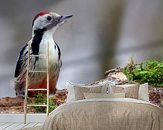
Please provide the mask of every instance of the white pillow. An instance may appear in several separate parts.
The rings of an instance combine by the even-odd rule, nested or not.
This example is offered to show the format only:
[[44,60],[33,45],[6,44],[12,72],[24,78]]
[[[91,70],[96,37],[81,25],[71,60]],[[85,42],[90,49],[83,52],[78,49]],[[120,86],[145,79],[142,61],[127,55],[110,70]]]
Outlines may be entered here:
[[116,85],[112,87],[111,88],[113,93],[124,93],[122,92],[126,93],[125,97],[128,98],[133,98],[138,99],[139,91],[139,85],[140,87],[139,83],[135,83],[133,84],[128,84]]
[[[109,82],[105,82],[102,84],[95,84],[91,85],[81,84],[73,83],[69,81],[66,82],[66,87],[68,91],[67,100],[66,102],[71,102],[75,101],[75,93],[74,88],[75,86],[86,87],[93,87],[102,86],[101,93],[106,93],[106,89],[108,88],[109,84]],[[109,89],[108,91],[110,91]]]
[[125,93],[112,93],[108,94],[102,93],[84,93],[84,97],[87,99],[98,98],[125,98]]
[[145,84],[141,84],[139,88],[138,97],[139,100],[148,101],[149,101],[149,94],[148,87],[148,83],[143,83]]
[[66,88],[68,92],[67,99],[66,103],[67,102],[70,102],[75,101],[75,97],[74,86],[83,86],[86,84],[79,84],[73,83],[69,81],[67,81],[66,84]]
[[86,87],[80,86],[75,86],[74,88],[75,96],[75,100],[81,100],[85,99],[84,94],[85,93],[101,93],[102,85],[98,86],[100,85],[96,86],[98,85],[91,85],[91,87],[89,86],[84,86]]
[[111,82],[107,80],[108,81],[106,81],[102,84],[106,84],[107,85],[103,85],[102,90],[101,89],[102,93],[107,93],[108,94],[112,93],[112,86],[115,85]]

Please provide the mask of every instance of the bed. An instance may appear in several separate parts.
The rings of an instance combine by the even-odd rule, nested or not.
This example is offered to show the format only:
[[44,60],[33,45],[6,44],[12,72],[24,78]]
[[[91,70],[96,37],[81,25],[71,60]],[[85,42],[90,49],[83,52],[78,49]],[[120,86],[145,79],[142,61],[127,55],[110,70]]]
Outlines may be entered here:
[[[42,128],[44,130],[163,130],[163,110],[160,108],[148,102],[149,101],[144,101],[139,99],[129,98],[130,97],[135,96],[133,93],[140,93],[140,86],[138,91],[134,86],[134,90],[130,88],[131,89],[124,89],[128,96],[124,98],[122,93],[117,95],[112,95],[108,97],[104,94],[98,94],[99,90],[99,86],[93,87],[93,89],[89,86],[86,87],[78,90],[74,90],[72,94],[70,91],[71,97],[67,100],[71,99],[72,100],[60,106],[51,113],[46,120]],[[105,84],[105,89],[99,91],[107,91],[108,94],[108,89]],[[88,91],[92,93],[97,96],[89,96]],[[78,96],[79,100],[72,99]],[[81,96],[87,95],[86,99]],[[139,94],[137,94],[137,98],[141,97]],[[73,95],[74,92],[78,95]],[[147,99],[147,97],[142,97],[143,98]],[[122,91],[119,88],[118,91]],[[100,96],[102,95],[102,99]]]
[[43,126],[43,130],[162,130],[163,128],[163,110],[162,110],[158,107],[150,103],[144,101],[128,98],[93,98],[95,99],[90,99],[80,100],[69,103],[67,103],[59,107],[51,113],[47,119],[46,120]]

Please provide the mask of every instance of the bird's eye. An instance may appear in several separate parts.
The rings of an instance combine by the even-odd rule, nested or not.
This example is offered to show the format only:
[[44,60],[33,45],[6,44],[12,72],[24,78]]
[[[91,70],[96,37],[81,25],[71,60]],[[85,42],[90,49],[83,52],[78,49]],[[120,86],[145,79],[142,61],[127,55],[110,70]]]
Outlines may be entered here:
[[47,16],[47,20],[49,21],[53,18],[51,16]]

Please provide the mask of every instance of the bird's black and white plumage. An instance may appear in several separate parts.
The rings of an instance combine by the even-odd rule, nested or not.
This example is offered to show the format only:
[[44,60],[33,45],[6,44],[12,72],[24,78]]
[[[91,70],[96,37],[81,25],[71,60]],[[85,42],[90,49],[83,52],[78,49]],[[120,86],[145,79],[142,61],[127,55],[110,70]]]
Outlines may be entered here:
[[[16,77],[15,84],[15,91],[17,96],[24,96],[25,90],[27,66],[28,54],[28,45],[30,45],[30,54],[33,55],[47,55],[47,49],[49,43],[49,91],[50,93],[54,93],[56,89],[56,85],[62,63],[61,58],[61,53],[60,49],[58,45],[53,39],[53,35],[56,29],[65,22],[68,18],[72,17],[72,15],[66,16],[65,17],[57,14],[53,12],[41,12],[35,16],[32,25],[32,39],[24,46],[20,52],[16,66],[15,73],[15,79]],[[28,88],[46,88],[47,82],[46,78],[47,74],[45,73],[29,73],[29,84]],[[42,57],[36,57],[38,56],[32,57],[31,55],[30,60],[30,70],[46,70],[47,68],[47,59]],[[29,96],[34,94],[35,93],[31,91],[27,94],[29,94]]]

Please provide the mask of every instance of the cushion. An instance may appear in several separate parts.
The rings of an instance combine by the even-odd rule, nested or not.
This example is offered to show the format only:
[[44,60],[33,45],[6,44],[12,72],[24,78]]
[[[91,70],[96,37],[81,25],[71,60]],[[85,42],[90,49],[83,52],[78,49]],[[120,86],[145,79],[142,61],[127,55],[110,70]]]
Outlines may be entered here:
[[148,90],[149,92],[148,87],[148,83],[144,83],[146,84],[141,84],[139,88],[139,92],[138,97],[139,100],[148,101],[149,101],[149,97]]
[[75,86],[74,88],[75,96],[75,100],[80,100],[85,99],[84,94],[85,93],[101,93],[102,86],[91,86],[93,87],[85,86],[86,87]]
[[111,88],[113,93],[126,93],[126,96],[124,97],[129,98],[133,98],[138,99],[139,85],[138,83],[134,84],[128,84],[120,85],[116,85]]
[[66,84],[66,88],[68,92],[67,99],[68,100],[65,102],[70,102],[75,101],[74,87],[75,86],[83,86],[86,84],[79,84],[73,83],[69,81],[67,81]]
[[108,94],[100,93],[84,93],[84,97],[87,99],[98,98],[125,98],[125,93],[112,93]]
[[111,87],[112,87],[113,84],[111,82],[107,82],[106,84],[102,86],[101,94],[102,93],[111,93],[112,91]]
[[[81,87],[88,87],[88,88],[90,87],[94,87],[98,86],[103,87],[101,89],[101,93],[105,93],[105,92],[109,85],[109,82],[104,82],[100,84],[96,84],[90,85],[81,84],[73,83],[69,81],[67,81],[66,84],[66,89],[68,90],[67,101],[65,102],[72,102],[76,100],[75,97],[74,87],[80,86]],[[109,88],[108,92],[110,90]]]

